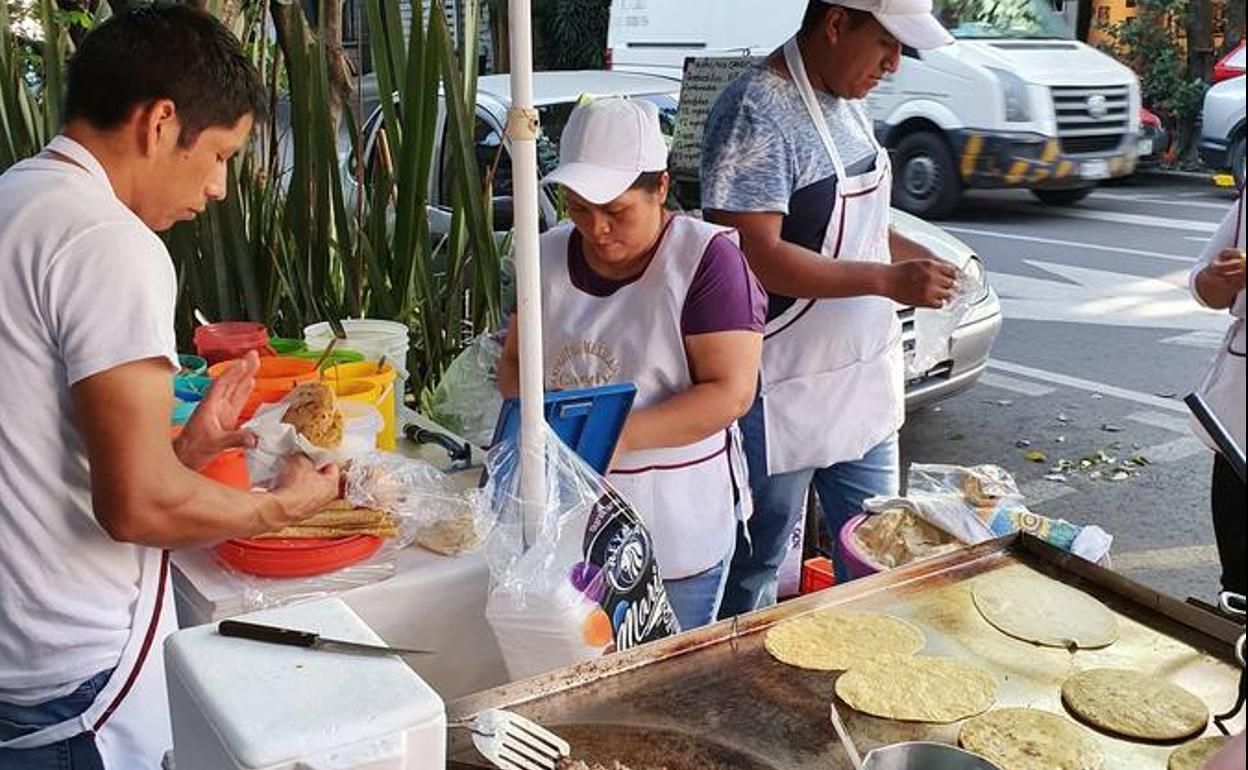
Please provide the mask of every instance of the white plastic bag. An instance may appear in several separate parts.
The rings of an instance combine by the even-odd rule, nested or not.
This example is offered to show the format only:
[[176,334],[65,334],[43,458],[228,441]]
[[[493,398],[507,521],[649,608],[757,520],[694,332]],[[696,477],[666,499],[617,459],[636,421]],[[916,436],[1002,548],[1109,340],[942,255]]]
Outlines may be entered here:
[[356,506],[385,511],[400,520],[402,529],[410,532],[410,539],[436,553],[451,556],[476,550],[484,541],[494,524],[494,515],[490,506],[477,499],[481,494],[478,490],[460,491],[448,477],[428,462],[391,453],[375,452],[354,459],[346,471],[346,500]]
[[1073,553],[1089,561],[1107,564],[1113,538],[1100,527],[1093,525],[1080,526],[1062,519],[1054,519],[1029,511],[1012,475],[994,464],[971,467],[915,464],[909,468],[906,496],[898,498],[873,497],[865,501],[864,507],[870,514],[899,509],[912,511],[929,523],[964,543],[975,544],[1021,531],[1031,534],[1059,548]]
[[912,376],[920,376],[949,356],[951,337],[971,308],[975,300],[983,291],[983,284],[967,271],[959,270],[952,298],[940,309],[917,309],[915,313],[915,346],[912,357],[908,363],[908,373]]
[[483,496],[498,512],[498,522],[486,548],[492,577],[486,615],[497,636],[510,676],[519,679],[593,658],[679,633],[679,625],[667,598],[650,535],[629,503],[550,431],[545,432],[544,457],[529,460],[544,463],[546,499],[537,505],[526,504],[521,495],[518,441],[507,441],[492,449],[487,464],[490,479]]

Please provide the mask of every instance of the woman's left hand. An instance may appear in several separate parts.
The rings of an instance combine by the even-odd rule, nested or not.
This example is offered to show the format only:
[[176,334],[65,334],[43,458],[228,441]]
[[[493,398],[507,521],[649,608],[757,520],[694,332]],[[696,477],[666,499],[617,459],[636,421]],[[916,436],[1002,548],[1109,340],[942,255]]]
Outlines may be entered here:
[[237,428],[240,415],[253,389],[259,365],[259,355],[252,351],[224,372],[214,383],[174,443],[175,451],[184,465],[196,471],[201,470],[218,454],[229,449],[255,447],[256,439],[252,433]]

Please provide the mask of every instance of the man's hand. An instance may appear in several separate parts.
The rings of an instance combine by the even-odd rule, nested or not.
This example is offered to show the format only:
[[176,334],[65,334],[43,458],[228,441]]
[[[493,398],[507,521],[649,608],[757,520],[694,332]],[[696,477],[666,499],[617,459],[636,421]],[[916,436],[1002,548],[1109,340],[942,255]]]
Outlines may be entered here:
[[890,266],[887,273],[885,295],[900,303],[917,307],[934,308],[942,307],[953,296],[958,273],[957,269],[948,263],[939,260],[923,259],[914,259],[896,263]]
[[232,366],[216,380],[174,443],[175,451],[182,462],[193,470],[200,471],[220,452],[235,448],[252,448],[257,441],[251,433],[237,429],[239,417],[253,389],[259,365],[259,355],[253,351]]
[[1225,291],[1232,293],[1237,293],[1244,290],[1246,273],[1245,264],[1245,252],[1238,249],[1231,248],[1223,250],[1211,264],[1204,271]]
[[339,468],[331,463],[318,471],[307,457],[296,454],[283,460],[275,481],[275,487],[269,495],[278,505],[261,506],[263,519],[261,532],[271,532],[295,523],[322,510],[328,505],[342,496],[342,478]]

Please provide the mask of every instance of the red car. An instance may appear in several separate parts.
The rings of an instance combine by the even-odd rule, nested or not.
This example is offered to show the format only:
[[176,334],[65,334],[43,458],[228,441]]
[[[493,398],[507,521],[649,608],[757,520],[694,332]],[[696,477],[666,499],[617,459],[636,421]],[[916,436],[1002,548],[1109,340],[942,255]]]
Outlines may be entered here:
[[1245,41],[1241,40],[1239,44],[1216,64],[1213,71],[1213,80],[1214,84],[1245,74]]
[[1170,138],[1159,117],[1146,108],[1141,107],[1140,113],[1141,121],[1140,137],[1137,142],[1137,168],[1152,168],[1159,165],[1165,152],[1169,149]]

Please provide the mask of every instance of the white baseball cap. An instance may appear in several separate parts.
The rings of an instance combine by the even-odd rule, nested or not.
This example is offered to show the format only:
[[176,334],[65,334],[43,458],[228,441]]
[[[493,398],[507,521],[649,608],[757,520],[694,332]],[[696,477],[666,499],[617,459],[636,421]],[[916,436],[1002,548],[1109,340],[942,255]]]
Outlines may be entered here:
[[667,171],[668,146],[661,132],[658,107],[648,101],[619,98],[609,98],[581,104],[574,108],[561,137],[559,166],[542,180],[543,185],[562,184],[595,206],[611,202],[627,191],[642,173]]
[[828,4],[870,12],[885,29],[904,45],[919,50],[935,49],[953,43],[954,39],[933,14],[933,0],[822,0]]

